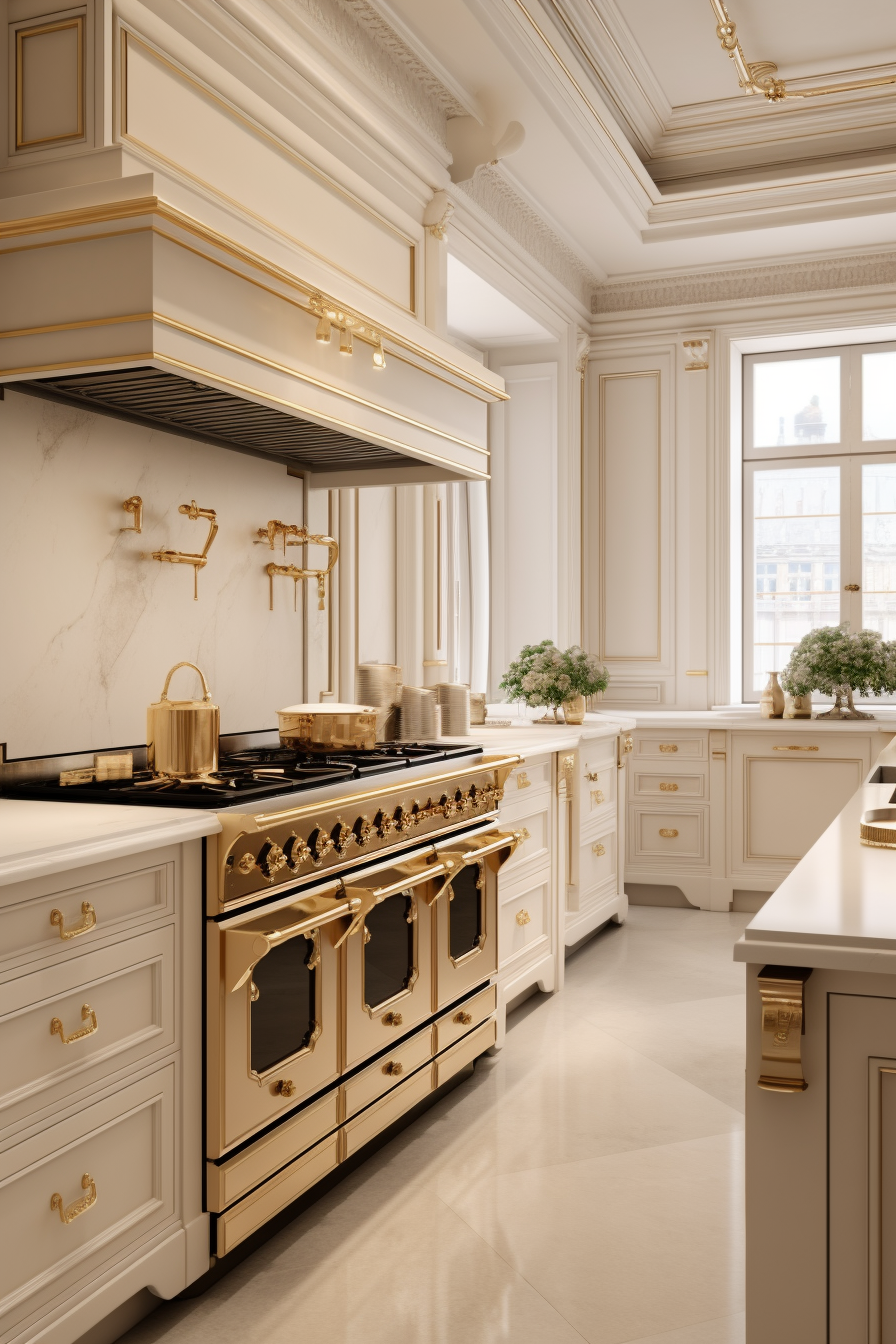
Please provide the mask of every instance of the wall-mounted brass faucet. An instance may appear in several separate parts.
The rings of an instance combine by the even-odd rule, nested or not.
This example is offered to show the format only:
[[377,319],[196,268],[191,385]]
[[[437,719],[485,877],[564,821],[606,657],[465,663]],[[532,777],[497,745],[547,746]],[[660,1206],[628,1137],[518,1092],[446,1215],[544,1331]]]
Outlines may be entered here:
[[132,531],[138,533],[142,533],[142,523],[143,501],[139,495],[133,495],[123,502],[122,507],[125,512],[132,515],[134,520],[132,524],[118,529],[122,532]]
[[179,506],[178,512],[188,517],[193,521],[203,518],[209,521],[209,531],[201,553],[185,553],[166,548],[152,553],[152,558],[162,562],[189,564],[194,567],[194,600],[198,600],[198,571],[207,564],[208,553],[218,530],[215,510],[200,508],[193,499],[189,505],[183,504]]
[[282,539],[283,552],[285,557],[287,546],[298,546],[321,545],[327,547],[329,552],[328,565],[323,569],[298,568],[292,565],[277,565],[271,562],[264,568],[269,577],[270,596],[269,605],[273,611],[273,578],[278,575],[294,579],[294,610],[297,609],[297,585],[299,581],[313,577],[317,578],[318,608],[322,612],[325,608],[326,586],[325,581],[337,562],[339,550],[337,541],[329,536],[308,533],[307,528],[285,523],[279,520],[269,520],[267,527],[258,529],[256,536],[256,544],[267,544],[271,550],[275,549],[278,538]]

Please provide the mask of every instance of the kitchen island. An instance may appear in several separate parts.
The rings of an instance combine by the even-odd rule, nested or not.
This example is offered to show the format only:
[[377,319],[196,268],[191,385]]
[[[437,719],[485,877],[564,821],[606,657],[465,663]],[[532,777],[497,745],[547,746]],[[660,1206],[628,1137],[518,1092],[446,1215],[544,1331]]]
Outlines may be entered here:
[[734,950],[747,969],[746,1172],[747,1220],[747,1344],[815,1343],[848,1344],[855,1340],[887,1341],[896,1338],[896,1289],[890,1267],[896,1250],[896,852],[860,843],[862,812],[890,804],[896,778],[896,742],[886,747],[864,783],[751,922]]

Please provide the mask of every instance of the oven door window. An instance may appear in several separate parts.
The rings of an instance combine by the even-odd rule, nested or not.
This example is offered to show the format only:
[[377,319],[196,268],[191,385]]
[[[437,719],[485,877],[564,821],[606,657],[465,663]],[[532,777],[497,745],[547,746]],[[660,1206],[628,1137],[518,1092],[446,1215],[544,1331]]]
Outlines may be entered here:
[[416,955],[416,899],[412,893],[403,892],[388,898],[368,912],[365,922],[363,956],[363,992],[365,1005],[371,1012],[411,988],[417,978]]
[[275,947],[258,962],[253,973],[250,995],[250,1064],[253,1074],[262,1075],[283,1061],[312,1046],[318,1032],[316,1018],[317,980],[319,965],[316,940],[300,936]]
[[481,949],[484,939],[484,888],[485,876],[482,863],[471,863],[466,865],[453,880],[449,892],[448,922],[449,928],[449,955],[455,964]]

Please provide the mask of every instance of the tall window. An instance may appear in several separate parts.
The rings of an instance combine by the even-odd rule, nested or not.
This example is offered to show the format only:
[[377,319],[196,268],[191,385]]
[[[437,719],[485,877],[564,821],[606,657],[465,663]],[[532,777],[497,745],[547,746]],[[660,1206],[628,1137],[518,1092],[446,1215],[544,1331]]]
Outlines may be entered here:
[[771,670],[783,669],[797,640],[816,627],[848,621],[852,629],[878,629],[885,639],[896,639],[896,348],[895,344],[745,356],[744,363],[744,701],[757,700]]

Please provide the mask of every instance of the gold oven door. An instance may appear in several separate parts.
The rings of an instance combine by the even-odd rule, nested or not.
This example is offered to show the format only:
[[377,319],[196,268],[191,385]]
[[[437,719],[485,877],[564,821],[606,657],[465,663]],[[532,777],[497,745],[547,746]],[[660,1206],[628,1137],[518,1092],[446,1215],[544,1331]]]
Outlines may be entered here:
[[[345,962],[345,1068],[350,1068],[428,1018],[431,1013],[432,959],[431,910],[427,897],[438,880],[428,871],[426,858],[376,873],[376,887],[347,887],[347,895],[361,902],[361,911],[343,939]],[[443,872],[437,864],[433,871]]]
[[517,847],[521,837],[518,833],[492,833],[447,843],[438,852],[439,861],[448,868],[448,879],[436,883],[433,904],[434,932],[434,986],[433,1009],[437,1011],[495,973],[498,966],[497,886],[499,869]]
[[338,956],[336,944],[354,907],[341,895],[306,897],[267,913],[208,925],[208,973],[207,1156],[217,1158],[338,1076]]

